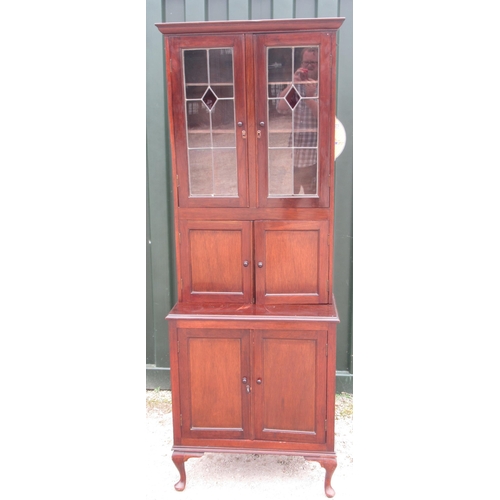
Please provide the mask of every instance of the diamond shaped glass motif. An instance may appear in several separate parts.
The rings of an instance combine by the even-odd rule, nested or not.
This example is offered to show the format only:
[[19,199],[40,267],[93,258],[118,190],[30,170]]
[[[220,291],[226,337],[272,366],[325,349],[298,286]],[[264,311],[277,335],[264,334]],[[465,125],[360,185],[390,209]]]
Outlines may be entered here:
[[214,107],[216,103],[218,98],[217,97],[210,87],[209,87],[202,98],[203,101],[209,110],[210,110]]
[[294,109],[300,100],[301,98],[300,94],[297,91],[293,85],[287,94],[286,94],[285,98],[292,110],[293,109]]

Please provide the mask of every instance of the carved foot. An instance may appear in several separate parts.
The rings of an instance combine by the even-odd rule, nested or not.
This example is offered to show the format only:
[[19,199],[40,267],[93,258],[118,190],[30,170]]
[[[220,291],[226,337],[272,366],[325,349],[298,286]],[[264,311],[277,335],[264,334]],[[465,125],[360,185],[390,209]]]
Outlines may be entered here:
[[335,492],[331,485],[331,479],[334,472],[337,466],[337,461],[336,457],[306,457],[307,460],[311,461],[315,461],[319,463],[325,470],[325,484],[324,482],[325,495],[330,498],[334,497]]
[[172,460],[177,468],[180,474],[180,479],[174,486],[177,491],[184,491],[186,484],[186,476],[185,467],[184,463],[190,458],[199,458],[203,456],[203,453],[190,453],[188,454],[180,452],[174,451],[172,455]]

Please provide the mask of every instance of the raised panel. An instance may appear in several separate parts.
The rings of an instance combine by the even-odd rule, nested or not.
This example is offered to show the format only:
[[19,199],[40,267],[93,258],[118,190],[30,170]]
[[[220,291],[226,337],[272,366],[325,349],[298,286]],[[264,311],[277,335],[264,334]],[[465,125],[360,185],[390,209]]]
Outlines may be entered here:
[[329,294],[328,289],[328,221],[257,221],[255,225],[256,297],[257,303],[328,303]]
[[325,441],[326,361],[326,331],[263,331],[255,331],[255,367],[254,376],[256,439],[283,440],[320,443]]
[[242,381],[244,377],[250,378],[249,349],[249,332],[244,330],[178,329],[179,345],[182,428],[182,437],[219,438],[243,438],[249,434],[249,395]]
[[180,223],[181,235],[181,274],[182,298],[186,301],[206,301],[251,302],[252,288],[251,260],[252,256],[251,233],[251,221],[195,221],[185,220]]

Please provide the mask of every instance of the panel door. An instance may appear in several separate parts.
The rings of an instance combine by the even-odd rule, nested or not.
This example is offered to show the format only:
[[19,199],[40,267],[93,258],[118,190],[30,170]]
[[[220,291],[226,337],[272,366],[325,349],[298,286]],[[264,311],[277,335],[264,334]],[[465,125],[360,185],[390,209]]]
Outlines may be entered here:
[[329,297],[329,261],[330,253],[328,233],[329,226],[327,221],[255,221],[255,263],[256,303],[311,304],[328,303]]
[[170,42],[173,118],[175,139],[173,143],[178,180],[179,207],[241,207],[248,206],[247,182],[248,178],[246,140],[246,87],[243,37],[229,35],[207,36],[175,37]]
[[216,302],[220,301],[231,302],[251,303],[253,295],[252,284],[252,223],[248,221],[204,221],[180,220],[180,236],[181,288],[183,301],[200,302]]
[[256,108],[259,205],[271,207],[329,207],[330,193],[330,176],[333,164],[332,149],[335,117],[333,88],[334,68],[333,33],[317,33],[274,34],[256,35]]
[[207,329],[187,329],[179,328],[178,332],[179,346],[179,359],[180,401],[182,420],[181,433],[183,437],[231,439],[245,438],[250,435],[249,426],[250,391],[247,387],[250,376],[250,349],[249,332],[245,330]]
[[252,382],[255,405],[255,439],[303,442],[324,443],[325,439],[327,358],[326,353],[327,332],[311,330],[297,331],[255,331],[255,353],[254,378]]

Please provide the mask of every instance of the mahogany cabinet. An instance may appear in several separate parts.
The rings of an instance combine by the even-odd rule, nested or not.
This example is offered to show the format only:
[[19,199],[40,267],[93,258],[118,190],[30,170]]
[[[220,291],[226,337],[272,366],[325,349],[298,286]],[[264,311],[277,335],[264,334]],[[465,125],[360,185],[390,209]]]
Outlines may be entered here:
[[173,458],[181,477],[175,488],[182,491],[186,483],[184,461],[207,452],[269,453],[295,455],[318,461],[325,469],[325,494],[333,497],[331,478],[337,463],[334,445],[336,325],[339,321],[333,293],[334,175],[336,55],[336,35],[343,18],[312,19],[160,23],[157,27],[164,36],[174,192],[178,301],[167,317],[169,325],[174,434]]

